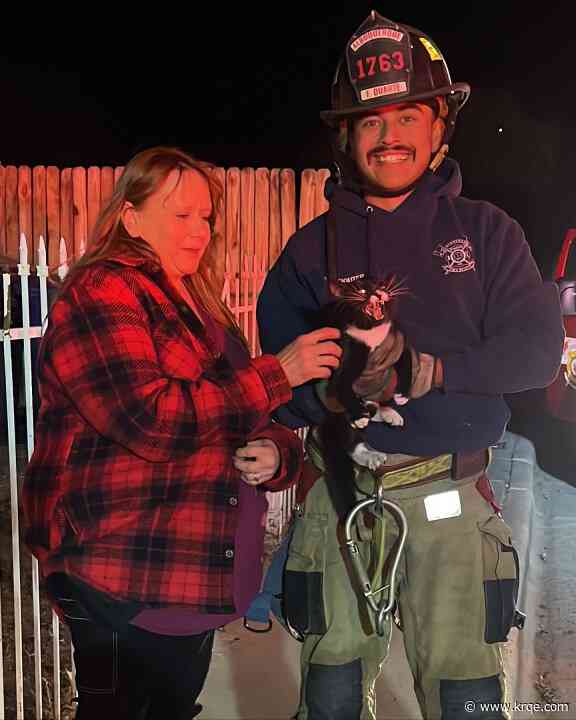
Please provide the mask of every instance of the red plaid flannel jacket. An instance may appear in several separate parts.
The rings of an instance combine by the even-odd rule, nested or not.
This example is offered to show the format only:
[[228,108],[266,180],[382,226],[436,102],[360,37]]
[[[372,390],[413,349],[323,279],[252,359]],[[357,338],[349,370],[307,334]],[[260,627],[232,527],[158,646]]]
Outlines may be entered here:
[[249,439],[272,438],[281,450],[282,464],[278,476],[254,493],[254,502],[260,503],[262,523],[267,506],[264,492],[284,489],[299,477],[302,464],[301,440],[292,432],[269,419],[270,412],[291,398],[291,389],[277,359],[269,354],[253,359],[246,369],[234,370],[212,344],[195,314],[184,304],[161,271],[146,263],[126,259],[104,262],[86,270],[54,304],[40,350],[39,381],[41,404],[36,427],[34,452],[26,470],[22,494],[28,548],[39,560],[44,575],[64,571],[119,599],[193,606],[201,612],[233,612],[232,582],[239,474],[232,465],[233,452]]

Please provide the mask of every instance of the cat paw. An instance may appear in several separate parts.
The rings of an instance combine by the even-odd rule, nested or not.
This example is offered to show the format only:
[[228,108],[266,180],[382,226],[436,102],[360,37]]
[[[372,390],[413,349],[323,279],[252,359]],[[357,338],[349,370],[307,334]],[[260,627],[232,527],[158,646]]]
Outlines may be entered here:
[[404,425],[404,419],[397,411],[390,407],[384,407],[379,410],[377,414],[378,417],[374,416],[371,421],[378,422],[385,422],[393,426],[399,427]]
[[373,451],[367,462],[367,466],[370,470],[374,471],[378,469],[382,465],[386,462],[387,458],[387,454],[375,451]]
[[365,417],[361,417],[351,422],[351,426],[356,429],[365,429],[370,421],[370,418]]
[[409,400],[409,398],[401,394],[394,394],[393,398],[395,403],[400,406],[406,404]]
[[386,462],[387,456],[386,454],[375,450],[365,443],[359,443],[350,454],[351,457],[359,466],[366,467],[371,470],[375,470],[381,465]]

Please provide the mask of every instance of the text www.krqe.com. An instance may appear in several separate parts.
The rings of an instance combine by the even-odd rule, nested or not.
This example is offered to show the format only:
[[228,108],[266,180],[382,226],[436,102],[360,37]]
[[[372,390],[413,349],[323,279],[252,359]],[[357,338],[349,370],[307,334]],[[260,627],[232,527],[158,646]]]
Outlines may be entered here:
[[469,701],[464,704],[465,712],[472,713],[478,710],[482,712],[494,712],[503,711],[508,713],[523,712],[530,712],[534,713],[545,712],[568,712],[570,708],[569,703],[549,703],[527,702],[491,703],[478,703],[473,701]]

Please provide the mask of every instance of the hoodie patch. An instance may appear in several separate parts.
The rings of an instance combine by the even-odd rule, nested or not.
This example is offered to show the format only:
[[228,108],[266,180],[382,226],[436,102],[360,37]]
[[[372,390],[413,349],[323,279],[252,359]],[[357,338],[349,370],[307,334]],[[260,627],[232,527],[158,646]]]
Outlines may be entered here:
[[445,274],[454,273],[459,273],[476,270],[476,264],[472,244],[467,237],[440,244],[434,251],[432,255],[441,257],[444,262],[442,268]]
[[366,273],[362,273],[360,274],[344,277],[339,277],[337,278],[339,282],[347,283],[351,283],[364,278]]

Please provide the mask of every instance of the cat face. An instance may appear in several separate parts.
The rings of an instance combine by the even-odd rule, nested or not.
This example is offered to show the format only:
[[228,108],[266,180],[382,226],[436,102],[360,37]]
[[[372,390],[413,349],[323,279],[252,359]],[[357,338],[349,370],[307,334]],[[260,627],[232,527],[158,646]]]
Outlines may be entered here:
[[364,278],[348,282],[340,281],[330,282],[330,292],[335,299],[331,306],[330,314],[337,325],[343,328],[351,325],[363,330],[368,330],[382,323],[389,323],[392,319],[392,301],[395,296],[402,293],[402,286],[392,277],[382,281],[369,278]]

